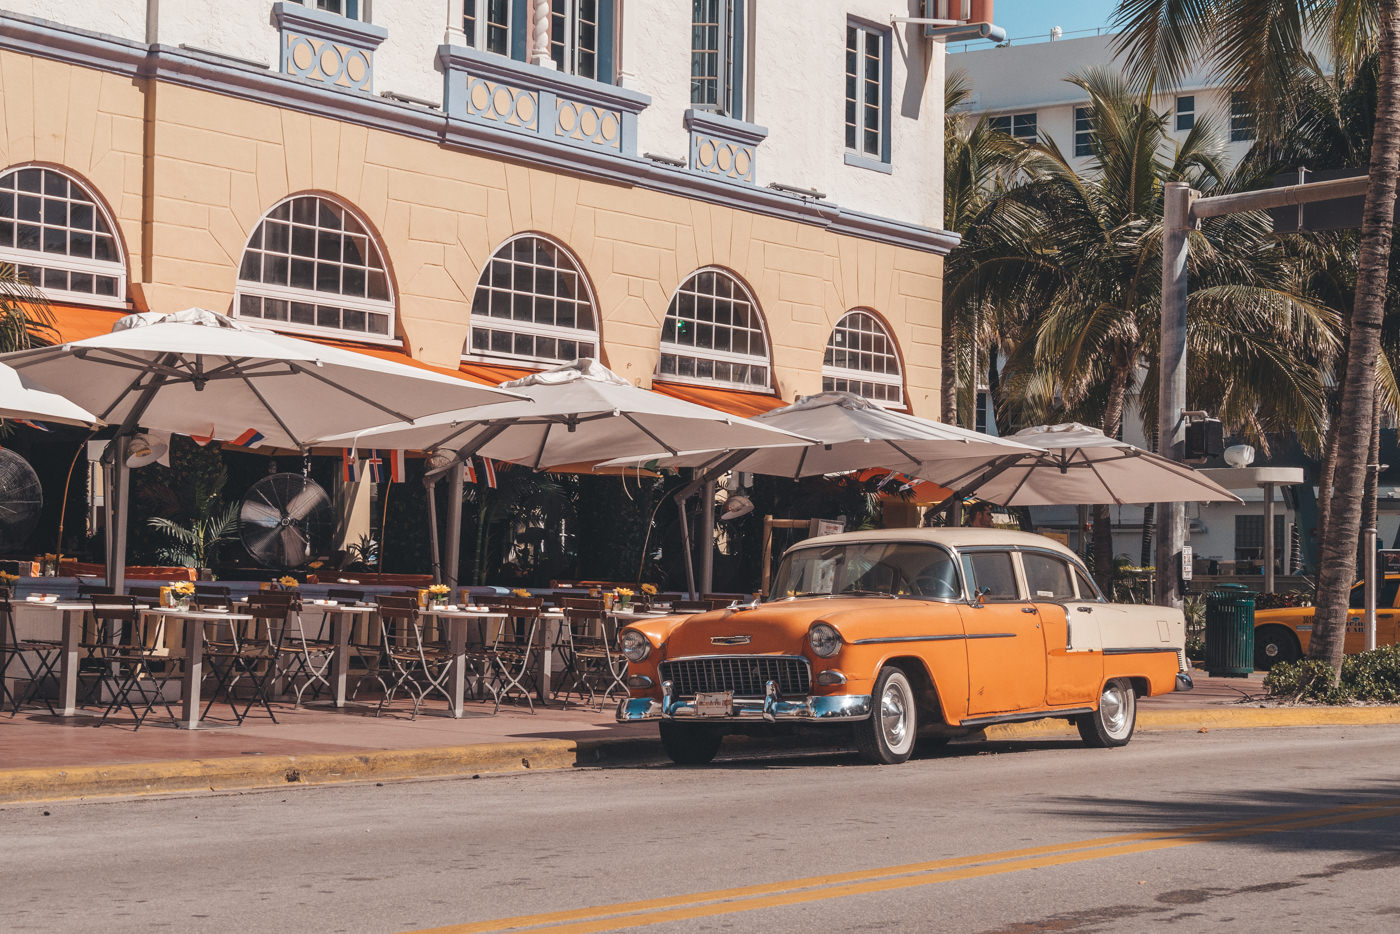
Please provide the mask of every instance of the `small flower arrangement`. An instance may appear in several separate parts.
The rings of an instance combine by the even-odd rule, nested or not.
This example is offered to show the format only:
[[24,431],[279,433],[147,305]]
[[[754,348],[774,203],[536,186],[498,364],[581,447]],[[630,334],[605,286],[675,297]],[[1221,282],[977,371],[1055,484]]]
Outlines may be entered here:
[[171,588],[172,592],[179,597],[192,597],[196,591],[193,582],[187,581],[181,581],[173,583]]
[[532,596],[529,590],[522,588],[516,588],[512,590],[512,594],[517,597],[524,598],[528,598]]
[[11,574],[7,572],[0,571],[0,585],[7,586],[13,585],[19,579],[19,575]]
[[623,587],[618,587],[614,592],[617,604],[623,609],[627,609],[630,605],[632,597],[636,594],[631,589]]
[[433,584],[427,590],[429,599],[433,604],[442,605],[446,603],[450,590],[448,586],[444,584]]
[[285,588],[295,588],[299,587],[299,580],[289,575],[278,578],[277,583]]
[[648,596],[654,596],[657,594],[658,590],[655,585],[648,583],[641,584],[641,592]]

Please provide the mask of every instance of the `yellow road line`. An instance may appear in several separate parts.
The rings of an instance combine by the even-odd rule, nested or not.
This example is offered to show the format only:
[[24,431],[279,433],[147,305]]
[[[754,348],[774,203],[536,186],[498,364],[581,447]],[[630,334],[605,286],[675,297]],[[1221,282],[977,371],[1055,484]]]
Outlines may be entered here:
[[1110,836],[1074,842],[822,876],[676,896],[434,928],[418,934],[488,934],[529,929],[557,934],[583,934],[859,895],[1177,847],[1400,814],[1400,798],[1361,805],[1353,805],[1194,826],[1179,829]]

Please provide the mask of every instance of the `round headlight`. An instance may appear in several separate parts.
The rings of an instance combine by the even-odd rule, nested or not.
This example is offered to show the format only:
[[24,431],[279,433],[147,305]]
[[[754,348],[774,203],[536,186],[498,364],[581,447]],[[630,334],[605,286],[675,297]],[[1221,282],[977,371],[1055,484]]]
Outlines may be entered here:
[[651,645],[648,639],[636,630],[627,629],[622,632],[620,638],[620,647],[624,656],[631,662],[640,662],[647,658],[651,650]]
[[809,631],[809,640],[814,654],[822,658],[830,658],[838,653],[842,644],[841,636],[833,626],[820,622],[813,625]]

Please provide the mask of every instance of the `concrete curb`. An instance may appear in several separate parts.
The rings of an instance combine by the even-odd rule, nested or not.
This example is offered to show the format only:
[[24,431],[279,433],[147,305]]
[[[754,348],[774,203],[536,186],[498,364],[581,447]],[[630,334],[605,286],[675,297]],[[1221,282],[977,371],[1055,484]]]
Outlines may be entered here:
[[[354,753],[216,758],[109,765],[0,770],[0,805],[66,799],[175,793],[186,791],[224,791],[363,781],[394,781],[408,779],[660,762],[664,759],[657,741],[651,738],[580,741],[554,740],[398,750],[370,750]],[[1138,727],[1142,731],[1378,725],[1400,724],[1400,707],[1318,708],[1230,707],[1139,712]],[[1075,735],[1075,727],[1060,719],[988,727],[984,735],[992,741]],[[755,750],[811,748],[808,744],[755,740]]]

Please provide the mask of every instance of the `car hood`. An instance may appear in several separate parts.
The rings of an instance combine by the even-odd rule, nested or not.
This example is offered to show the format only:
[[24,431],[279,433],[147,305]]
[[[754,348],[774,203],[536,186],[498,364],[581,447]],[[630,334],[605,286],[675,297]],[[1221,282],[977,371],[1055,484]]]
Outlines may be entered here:
[[666,642],[666,657],[673,658],[706,655],[735,654],[803,654],[810,625],[819,620],[831,623],[848,639],[852,636],[847,630],[860,625],[864,619],[887,618],[893,607],[906,607],[914,601],[897,601],[885,598],[841,597],[827,598],[813,597],[771,602],[752,608],[716,610],[691,616],[673,630]]

